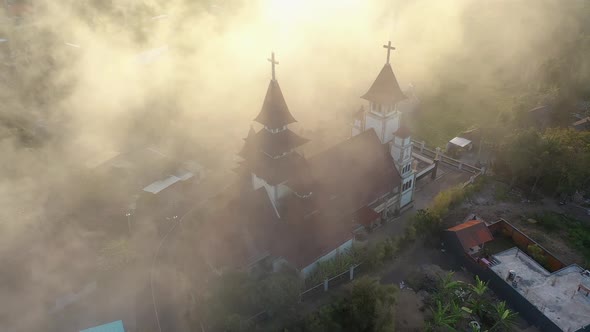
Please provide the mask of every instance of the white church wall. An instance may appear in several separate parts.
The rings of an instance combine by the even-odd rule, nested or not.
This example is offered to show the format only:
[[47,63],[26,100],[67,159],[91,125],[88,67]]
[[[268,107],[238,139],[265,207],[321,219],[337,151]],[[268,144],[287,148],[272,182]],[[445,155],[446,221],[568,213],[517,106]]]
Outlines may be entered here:
[[254,174],[252,174],[252,181],[254,189],[256,190],[262,187],[264,187],[267,193],[275,211],[275,212],[279,218],[280,216],[277,207],[278,194],[279,194],[278,190],[276,186],[269,185],[266,181],[258,177]]
[[383,128],[382,117],[379,116],[371,113],[367,113],[366,120],[366,130],[373,128],[381,141],[384,142],[383,137]]
[[360,127],[353,127],[352,130],[352,135],[350,136],[355,136],[361,133],[361,131]]
[[400,206],[403,207],[408,204],[412,201],[412,198],[413,190],[408,190],[408,191],[402,194],[401,197]]
[[399,126],[399,113],[396,112],[391,116],[386,119],[386,126],[385,133],[384,138],[385,136],[385,142],[387,142],[391,141],[394,137],[394,133],[398,130]]
[[317,260],[309,265],[300,270],[303,277],[307,277],[314,271],[317,266],[317,263],[329,260],[335,257],[338,253],[342,253],[351,248],[353,244],[353,239],[351,238],[332,251],[321,257]]
[[290,188],[283,184],[278,184],[280,185],[276,186],[277,194],[277,199],[279,199],[279,200],[288,195],[292,192]]
[[[401,149],[395,144],[391,144],[391,154],[395,162],[396,161],[398,161],[400,159],[401,153]],[[397,162],[396,162],[396,166],[397,166]]]
[[252,182],[254,190],[256,190],[260,188],[265,186],[266,184],[266,182],[252,173]]
[[[403,207],[411,202],[412,200],[415,184],[415,177],[413,173],[409,173],[409,175],[407,178],[403,179],[402,186],[402,191],[400,203],[400,206]],[[410,183],[412,184],[407,184]]]

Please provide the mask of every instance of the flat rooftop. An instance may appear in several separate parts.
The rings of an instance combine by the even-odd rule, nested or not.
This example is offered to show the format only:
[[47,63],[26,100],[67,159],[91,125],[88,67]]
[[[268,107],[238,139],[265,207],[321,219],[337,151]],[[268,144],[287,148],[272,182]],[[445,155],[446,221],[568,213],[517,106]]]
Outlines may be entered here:
[[493,255],[500,263],[490,268],[505,281],[511,269],[520,279],[515,289],[542,312],[560,328],[564,331],[573,332],[590,325],[590,296],[586,296],[585,290],[577,291],[580,284],[590,290],[590,277],[582,275],[583,269],[576,265],[571,265],[555,272],[550,273],[525,253],[515,247]]

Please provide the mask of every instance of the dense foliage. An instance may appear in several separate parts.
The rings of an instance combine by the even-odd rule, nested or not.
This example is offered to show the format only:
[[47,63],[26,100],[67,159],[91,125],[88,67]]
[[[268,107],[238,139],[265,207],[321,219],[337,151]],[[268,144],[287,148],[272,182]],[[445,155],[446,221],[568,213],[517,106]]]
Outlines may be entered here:
[[409,232],[416,232],[422,236],[427,237],[432,235],[436,235],[443,230],[443,219],[448,213],[450,209],[462,203],[467,198],[481,189],[485,183],[485,178],[481,177],[475,180],[473,184],[466,186],[462,184],[452,187],[444,191],[439,192],[435,197],[430,207],[425,209],[419,209],[412,218],[411,222],[408,228],[414,228]]
[[429,300],[431,308],[432,317],[427,326],[427,331],[459,331],[476,330],[474,326],[479,325],[482,331],[510,331],[514,326],[516,317],[516,313],[508,309],[505,302],[497,302],[490,296],[487,285],[477,277],[474,285],[454,280],[452,272],[440,277],[436,285],[432,296]]
[[[394,331],[394,311],[396,287],[391,285],[381,285],[378,280],[363,277],[354,281],[345,295],[328,305],[321,308],[318,312],[313,314],[305,320],[303,331],[317,332],[324,331],[334,331],[383,332],[390,331]],[[299,330],[295,328],[292,330]]]
[[320,262],[316,265],[315,269],[306,279],[306,284],[308,287],[312,287],[323,282],[325,280],[347,271],[352,266],[354,266],[364,261],[367,256],[366,249],[353,246],[353,247],[331,259],[326,261]]
[[291,311],[299,302],[301,287],[301,281],[295,273],[283,272],[265,275],[259,279],[245,273],[233,272],[226,273],[218,278],[207,297],[201,305],[203,310],[207,311],[206,322],[213,328],[228,331],[248,331],[255,322],[254,318],[261,313],[272,316],[285,314]]
[[474,126],[486,129],[484,140],[488,142],[496,142],[521,124],[528,110],[540,105],[553,105],[557,111],[552,121],[556,126],[571,123],[569,114],[577,101],[590,99],[590,59],[584,55],[590,53],[590,26],[587,19],[590,15],[590,3],[583,1],[566,1],[552,0],[532,3],[526,0],[488,2],[483,10],[480,2],[469,2],[459,19],[459,23],[462,30],[461,46],[448,53],[438,55],[440,64],[431,70],[428,81],[423,83],[420,90],[422,105],[413,122],[416,136],[427,141],[431,145],[443,147],[449,139]]
[[540,189],[549,194],[562,194],[571,195],[577,191],[584,190],[590,186],[590,132],[581,132],[565,129],[550,129],[543,133],[533,130],[521,131],[505,138],[498,152],[496,166],[498,173],[511,179],[511,183],[530,186],[533,191]]

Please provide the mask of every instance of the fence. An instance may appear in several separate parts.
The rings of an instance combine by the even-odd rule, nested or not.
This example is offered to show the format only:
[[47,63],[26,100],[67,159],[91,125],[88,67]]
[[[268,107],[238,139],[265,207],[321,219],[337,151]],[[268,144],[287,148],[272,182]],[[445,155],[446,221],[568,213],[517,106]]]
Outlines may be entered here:
[[528,252],[528,245],[536,245],[540,248],[542,253],[546,260],[546,265],[551,273],[567,266],[563,263],[554,255],[525,234],[504,219],[501,219],[487,227],[494,236],[502,235],[510,238],[516,245],[520,249],[525,252]]
[[334,287],[352,280],[354,279],[355,273],[359,272],[358,268],[363,263],[359,263],[336,275],[330,278],[325,279],[322,283],[316,285],[302,292],[300,296],[302,301],[309,299],[324,292],[329,291],[330,287]]
[[412,140],[412,144],[414,148],[419,150],[420,154],[432,159],[436,159],[438,157],[441,162],[449,166],[472,173],[476,174],[483,173],[484,170],[475,166],[468,164],[456,159],[450,157],[442,153],[438,147],[436,151],[426,147],[425,141],[420,141]]

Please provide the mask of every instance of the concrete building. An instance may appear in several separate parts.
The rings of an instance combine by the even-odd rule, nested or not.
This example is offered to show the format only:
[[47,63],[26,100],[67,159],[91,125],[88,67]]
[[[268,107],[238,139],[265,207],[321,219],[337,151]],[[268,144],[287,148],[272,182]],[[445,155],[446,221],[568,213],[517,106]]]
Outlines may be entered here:
[[555,272],[551,273],[518,248],[512,248],[494,255],[497,263],[490,267],[492,271],[511,285],[513,289],[521,295],[564,332],[587,331],[583,328],[590,328],[590,272],[576,265],[571,265]]
[[[575,264],[567,266],[545,249],[512,225],[503,219],[490,224],[475,215],[471,214],[466,221],[445,231],[445,243],[449,250],[457,254],[467,268],[488,282],[491,289],[530,322],[545,331],[566,332],[590,332],[590,272]],[[544,267],[524,252],[532,245],[537,246],[543,257]]]

